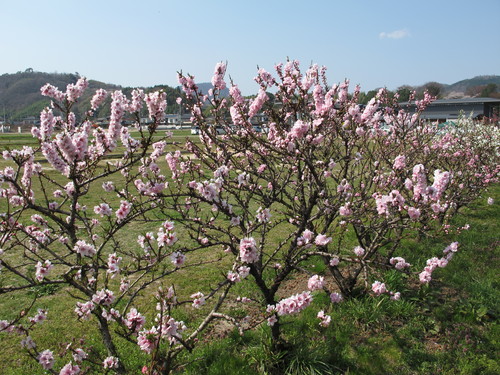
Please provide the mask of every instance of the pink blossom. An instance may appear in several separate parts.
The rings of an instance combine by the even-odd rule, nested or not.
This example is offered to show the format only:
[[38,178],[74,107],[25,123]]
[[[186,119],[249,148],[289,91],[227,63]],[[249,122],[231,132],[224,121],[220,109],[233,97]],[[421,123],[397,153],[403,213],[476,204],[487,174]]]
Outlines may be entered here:
[[76,350],[75,348],[73,355],[72,355],[75,362],[80,363],[88,357],[87,353],[82,349],[81,348],[77,348]]
[[119,208],[115,213],[118,222],[120,222],[124,220],[130,212],[132,205],[127,201],[122,200]]
[[90,257],[96,254],[96,250],[94,246],[91,244],[89,244],[82,240],[80,240],[76,242],[76,243],[73,250],[77,253],[86,256]]
[[112,275],[112,277],[120,272],[120,264],[122,260],[122,257],[117,257],[116,253],[112,253],[108,255],[108,260],[107,264],[108,268],[107,273],[113,274]]
[[494,203],[494,199],[492,197],[488,197],[487,202],[488,205],[493,205]]
[[310,124],[306,123],[301,120],[297,120],[291,129],[289,135],[290,139],[302,139],[310,128]]
[[258,252],[257,245],[253,237],[248,237],[250,238],[245,238],[241,239],[239,248],[240,252],[240,258],[242,262],[249,263],[254,263],[259,260],[259,256]]
[[177,268],[181,267],[184,263],[186,259],[185,255],[182,253],[178,251],[171,254],[171,261],[174,265]]
[[380,295],[387,292],[387,290],[385,284],[378,281],[375,281],[372,285],[372,290],[377,296],[381,296]]
[[405,261],[405,259],[401,257],[392,257],[389,262],[392,266],[393,264],[396,269],[401,270],[407,268],[409,268],[411,265]]
[[362,257],[365,253],[365,249],[360,246],[356,246],[353,251],[354,251],[355,255],[359,257]]
[[400,170],[406,167],[406,158],[404,155],[400,155],[396,157],[394,161],[393,168],[397,170]]
[[139,346],[141,350],[145,351],[146,353],[150,354],[154,348],[158,343],[159,339],[159,336],[158,331],[156,327],[152,327],[151,329],[139,332],[137,340]]
[[339,303],[343,301],[343,297],[340,293],[334,292],[329,295],[331,296],[329,296],[332,303]]
[[109,205],[106,203],[102,203],[99,205],[94,207],[94,212],[102,217],[107,216],[111,216],[112,212],[113,212]]
[[329,265],[333,267],[333,266],[337,266],[339,264],[340,260],[338,256],[335,256],[330,259]]
[[408,213],[409,217],[413,220],[418,220],[418,219],[420,216],[420,210],[418,208],[408,207]]
[[351,204],[350,203],[346,203],[345,205],[340,207],[339,210],[339,214],[342,216],[351,216],[353,213],[352,209],[350,208]]
[[108,94],[105,89],[98,89],[93,97],[92,96],[91,103],[91,108],[92,110],[96,110],[105,100],[107,98]]
[[[21,340],[21,346],[24,348],[30,349],[34,349],[36,346],[35,342],[32,340],[31,336],[27,336],[27,337]],[[1,332],[1,328],[0,330]]]
[[331,321],[331,316],[325,314],[323,310],[322,310],[318,312],[317,317],[317,318],[321,320],[321,321],[319,324],[320,326],[327,327],[330,325]]
[[275,309],[278,315],[285,315],[294,314],[299,312],[303,310],[308,306],[309,306],[313,299],[310,291],[306,291],[301,293],[300,293],[281,300],[277,305],[276,303]]
[[102,185],[102,188],[107,192],[112,192],[114,189],[115,188],[113,182],[109,181],[108,182],[104,182]]
[[238,269],[238,273],[241,278],[243,279],[247,277],[249,275],[250,271],[250,267],[244,266],[240,266]]
[[103,362],[103,366],[105,369],[118,368],[118,364],[119,360],[118,358],[112,356],[108,356]]
[[104,305],[105,306],[109,306],[114,302],[115,298],[113,292],[107,289],[102,289],[98,291],[92,296],[92,302],[96,304]]
[[70,362],[67,364],[60,370],[59,375],[75,375],[79,374],[81,370],[79,366],[78,365],[74,365]]
[[332,239],[331,237],[327,237],[327,235],[323,234],[318,234],[315,239],[315,244],[318,246],[326,246]]
[[84,91],[88,86],[88,82],[85,77],[82,77],[78,79],[78,81],[74,84],[68,84],[66,89],[66,93],[67,99],[70,102],[76,102],[77,99],[82,95]]
[[35,273],[37,281],[42,281],[53,267],[50,261],[49,260],[45,260],[43,264],[39,261],[36,266],[36,273]]
[[192,306],[195,308],[199,308],[205,304],[205,297],[203,293],[199,292],[196,293],[191,295],[190,297],[194,299],[193,302]]
[[324,277],[316,275],[313,275],[308,281],[308,289],[312,291],[321,289],[325,286]]
[[227,275],[227,278],[230,282],[235,283],[240,282],[241,280],[240,275],[238,273],[231,271],[229,271]]
[[262,207],[259,207],[257,211],[256,217],[258,222],[265,223],[269,222],[270,218],[271,218],[270,209],[268,208],[262,209]]
[[212,76],[211,82],[215,89],[219,90],[223,90],[226,88],[226,84],[224,81],[224,76],[226,72],[226,64],[221,62],[220,62],[216,64],[213,77]]
[[39,362],[45,370],[48,370],[52,368],[54,364],[54,359],[53,352],[47,349],[43,351],[39,354],[38,359]]
[[37,324],[41,323],[46,320],[47,316],[47,310],[38,308],[40,309],[37,310],[37,315],[36,313],[34,317],[29,317],[28,320],[33,324]]

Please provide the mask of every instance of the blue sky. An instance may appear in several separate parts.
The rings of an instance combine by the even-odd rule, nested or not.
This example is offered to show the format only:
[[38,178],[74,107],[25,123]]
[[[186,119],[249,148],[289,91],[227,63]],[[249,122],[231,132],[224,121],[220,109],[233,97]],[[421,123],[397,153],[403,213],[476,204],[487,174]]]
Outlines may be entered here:
[[350,1],[346,0],[266,0],[204,0],[144,0],[140,1],[114,0],[14,1],[0,0],[0,74],[22,71],[30,67],[37,71],[67,73],[77,72],[89,78],[125,86],[177,85],[176,72],[180,70],[194,74],[198,82],[209,81],[216,62],[227,61],[229,74],[247,96],[257,92],[257,85],[252,81],[258,65],[271,72],[276,63],[286,61],[287,57],[298,60],[305,67],[312,63],[327,66],[330,84],[349,78],[352,84],[360,83],[363,91],[384,86],[392,90],[403,84],[419,85],[432,80],[448,84],[478,75],[500,74],[500,0],[421,0],[417,1],[369,0]]

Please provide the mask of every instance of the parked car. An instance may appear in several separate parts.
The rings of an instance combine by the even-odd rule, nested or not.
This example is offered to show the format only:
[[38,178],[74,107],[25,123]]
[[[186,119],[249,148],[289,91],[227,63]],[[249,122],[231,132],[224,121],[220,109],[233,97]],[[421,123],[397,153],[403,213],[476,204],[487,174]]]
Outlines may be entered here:
[[199,127],[197,125],[196,127],[192,127],[191,130],[191,134],[194,135],[199,135],[200,131]]

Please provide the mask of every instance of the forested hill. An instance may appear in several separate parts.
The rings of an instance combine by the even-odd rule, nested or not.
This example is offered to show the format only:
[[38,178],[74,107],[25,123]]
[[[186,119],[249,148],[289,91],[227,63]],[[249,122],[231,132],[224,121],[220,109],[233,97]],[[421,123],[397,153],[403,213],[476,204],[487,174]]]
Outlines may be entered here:
[[[38,117],[41,111],[50,104],[50,99],[40,94],[40,88],[47,83],[51,84],[65,92],[67,84],[76,83],[80,76],[76,73],[74,74],[60,73],[51,73],[37,72],[27,69],[26,71],[13,74],[4,74],[0,76],[0,121],[2,121],[5,113],[6,121],[18,121],[31,116]],[[73,109],[78,116],[89,109],[90,98],[97,89],[102,88],[108,91],[121,90],[130,97],[131,88],[125,88],[117,85],[105,83],[93,80],[88,77],[89,81],[89,87]],[[147,92],[162,89],[167,93],[167,102],[169,106],[167,112],[178,113],[178,106],[175,99],[180,96],[180,89],[163,85],[159,85],[151,88],[143,88]],[[105,117],[109,115],[109,98],[108,105],[104,105],[98,114],[98,117]]]

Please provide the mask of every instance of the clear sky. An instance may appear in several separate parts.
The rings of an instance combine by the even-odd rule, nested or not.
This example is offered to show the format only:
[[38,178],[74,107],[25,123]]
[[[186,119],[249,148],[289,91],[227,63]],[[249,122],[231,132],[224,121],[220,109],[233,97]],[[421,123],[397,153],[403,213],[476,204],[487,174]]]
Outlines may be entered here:
[[352,84],[360,83],[364,92],[384,86],[392,90],[404,84],[419,85],[432,80],[449,84],[478,75],[500,74],[500,0],[417,0],[356,0],[139,0],[0,0],[0,74],[18,72],[32,67],[35,71],[67,73],[77,72],[90,79],[127,86],[177,85],[176,72],[180,70],[193,74],[198,82],[210,81],[216,62],[228,61],[228,72],[246,96],[257,92],[257,85],[252,81],[258,65],[271,72],[276,63],[286,61],[287,57],[298,60],[305,67],[312,63],[327,66],[330,84],[349,78]]

